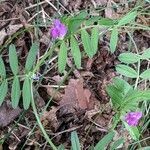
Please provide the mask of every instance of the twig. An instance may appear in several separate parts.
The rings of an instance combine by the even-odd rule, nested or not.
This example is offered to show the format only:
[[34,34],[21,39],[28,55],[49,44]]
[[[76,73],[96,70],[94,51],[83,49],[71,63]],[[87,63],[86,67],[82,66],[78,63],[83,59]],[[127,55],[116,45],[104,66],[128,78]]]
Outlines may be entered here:
[[47,2],[43,1],[41,2],[40,2],[36,4],[34,4],[30,6],[25,8],[25,10],[35,7],[38,5],[41,5]]

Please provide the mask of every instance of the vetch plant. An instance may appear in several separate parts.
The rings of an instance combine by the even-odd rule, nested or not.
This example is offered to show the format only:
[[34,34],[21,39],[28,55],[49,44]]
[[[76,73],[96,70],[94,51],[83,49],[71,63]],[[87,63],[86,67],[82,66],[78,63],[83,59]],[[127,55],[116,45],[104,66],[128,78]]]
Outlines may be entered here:
[[[110,45],[110,49],[111,53],[115,52],[118,40],[119,30],[120,29],[130,23],[133,22],[138,14],[139,13],[135,10],[130,12],[121,18],[121,19],[113,21],[110,19],[100,17],[96,17],[94,16],[89,19],[85,19],[89,17],[88,16],[87,12],[82,12],[76,15],[77,16],[70,17],[65,20],[66,24],[66,26],[59,21],[58,19],[54,20],[53,25],[51,29],[51,37],[54,39],[61,39],[60,50],[58,54],[58,69],[60,73],[63,73],[65,69],[67,60],[67,54],[71,51],[75,65],[79,70],[81,67],[81,63],[82,55],[80,47],[78,43],[80,42],[83,47],[83,49],[89,58],[93,58],[93,56],[97,53],[100,34],[104,34],[107,32],[111,31]],[[107,30],[103,33],[100,29],[103,28],[104,26]],[[66,38],[64,40],[64,37],[66,34],[68,30],[68,34]],[[98,25],[94,25],[95,22]],[[90,28],[90,31],[86,30]]]
[[[100,34],[102,33],[104,34],[111,31],[110,46],[110,50],[112,53],[115,52],[118,40],[119,30],[127,24],[135,20],[136,16],[138,15],[137,11],[132,11],[118,20],[113,21],[113,20],[95,16],[91,18],[85,19],[89,17],[86,12],[82,12],[75,16],[67,18],[64,25],[59,19],[55,19],[52,26],[50,30],[50,34],[52,39],[56,40],[54,44],[50,48],[41,58],[36,64],[36,56],[39,49],[39,43],[35,42],[32,45],[27,56],[24,73],[20,75],[19,68],[18,59],[15,45],[11,44],[9,47],[9,57],[10,67],[12,71],[12,77],[7,78],[7,74],[2,56],[0,56],[0,105],[2,104],[7,94],[8,90],[8,84],[12,83],[11,84],[11,99],[13,108],[17,107],[19,103],[21,94],[22,94],[23,104],[23,108],[27,110],[30,106],[31,101],[32,103],[32,107],[36,117],[39,125],[46,139],[54,150],[58,150],[53,144],[46,133],[38,115],[34,101],[33,94],[33,89],[32,89],[34,80],[38,80],[40,78],[36,74],[45,61],[51,56],[53,51],[56,47],[60,49],[58,55],[58,69],[60,73],[63,73],[66,68],[67,57],[69,52],[72,56],[74,61],[75,66],[79,69],[81,68],[81,62],[82,56],[86,54],[89,58],[93,58],[93,56],[97,53]],[[128,125],[134,126],[138,125],[138,122],[141,117],[140,114],[134,114],[137,110],[140,101],[150,100],[150,90],[143,91],[135,89],[125,81],[119,78],[115,78],[112,84],[108,85],[107,90],[108,93],[111,98],[112,105],[116,113],[114,121],[114,127],[118,124],[121,119],[122,122],[126,121]],[[140,60],[146,60],[150,58],[150,50],[147,50],[140,55],[132,53],[122,54],[119,56],[119,60],[125,64],[120,64],[116,66],[117,72],[127,77],[134,78],[139,76],[143,79],[149,79],[150,70],[145,71],[139,75],[135,69],[128,66],[133,63],[136,63]],[[105,148],[111,141],[114,136],[114,132],[110,132],[105,138],[98,143],[95,147],[96,150],[100,150],[100,148]],[[71,136],[73,150],[79,150],[80,148],[79,142],[77,134],[74,131]],[[101,31],[101,27],[107,29],[104,33]],[[23,86],[21,90],[20,82],[23,82]],[[118,143],[123,143],[121,139]],[[113,148],[115,149],[116,142]],[[82,45],[83,49],[80,49]],[[137,130],[139,129],[133,128]]]
[[143,90],[133,89],[133,87],[124,80],[119,78],[120,77],[117,77],[113,79],[113,83],[107,86],[107,90],[106,88],[108,94],[111,98],[111,102],[114,110],[115,110],[116,114],[115,114],[112,128],[114,129],[121,120],[127,129],[131,134],[132,138],[136,140],[138,139],[140,135],[137,127],[139,119],[142,117],[142,114],[143,113],[135,111],[137,110],[139,106],[139,102],[143,101],[147,101],[150,100],[150,90]]

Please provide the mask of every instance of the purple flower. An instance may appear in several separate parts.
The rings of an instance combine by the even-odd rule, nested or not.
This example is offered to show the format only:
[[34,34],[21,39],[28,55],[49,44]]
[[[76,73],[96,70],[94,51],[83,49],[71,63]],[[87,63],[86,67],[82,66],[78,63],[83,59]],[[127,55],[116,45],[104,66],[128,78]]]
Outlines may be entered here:
[[127,122],[129,126],[137,126],[138,124],[138,122],[142,116],[142,112],[130,112],[128,113],[127,113],[125,117],[125,121]]
[[51,37],[54,39],[63,39],[67,32],[67,27],[63,24],[59,21],[61,20],[56,19],[55,21],[54,19],[53,26],[50,31]]

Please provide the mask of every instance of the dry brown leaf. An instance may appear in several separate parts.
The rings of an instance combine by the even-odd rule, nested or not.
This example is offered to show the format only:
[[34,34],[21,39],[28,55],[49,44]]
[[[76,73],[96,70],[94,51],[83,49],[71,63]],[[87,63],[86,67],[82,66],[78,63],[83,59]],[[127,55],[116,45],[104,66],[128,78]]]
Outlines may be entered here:
[[60,83],[63,79],[63,76],[57,75],[55,76],[52,77],[52,78],[56,83]]
[[1,105],[3,106],[0,106],[0,127],[4,127],[8,125],[10,123],[17,117],[18,117],[19,114],[20,116],[21,111],[22,111],[19,107],[15,109],[12,108],[10,104],[7,104],[6,102]]
[[97,6],[101,6],[106,5],[108,0],[91,0],[91,2],[94,6],[96,9]]
[[49,111],[45,111],[41,118],[41,120],[44,126],[46,126],[50,127],[51,130],[54,130],[54,133],[56,131],[59,125],[56,115],[56,111],[59,110],[55,107],[51,107],[51,110]]
[[22,24],[18,24],[16,25],[10,25],[7,27],[7,31],[4,29],[3,28],[0,32],[1,37],[0,35],[0,45],[3,44],[4,40],[6,37],[6,36],[10,36],[15,33],[21,28],[24,26]]
[[7,35],[6,31],[4,29],[0,31],[0,36],[1,34],[0,39],[0,45],[2,45],[4,40]]
[[66,87],[65,91],[65,95],[64,95],[62,100],[60,102],[60,106],[68,105],[68,104],[77,108],[84,109],[88,109],[90,104],[90,99],[91,93],[88,89],[84,89],[83,86],[83,81],[80,79],[74,80],[76,79],[72,79],[69,81],[69,85]]
[[47,87],[47,94],[52,97],[54,98],[52,99],[58,102],[62,99],[62,94],[58,91],[51,87]]
[[107,4],[107,6],[105,10],[105,17],[107,18],[114,19],[114,11],[112,7],[111,0],[109,0]]

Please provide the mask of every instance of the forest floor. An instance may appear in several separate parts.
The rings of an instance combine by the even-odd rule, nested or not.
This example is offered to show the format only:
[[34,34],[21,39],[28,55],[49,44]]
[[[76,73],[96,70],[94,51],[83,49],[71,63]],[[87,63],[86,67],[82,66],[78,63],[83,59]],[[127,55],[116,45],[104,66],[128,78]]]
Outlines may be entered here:
[[[133,45],[124,28],[120,32],[116,50],[114,53],[110,53],[109,40],[110,42],[110,32],[99,38],[98,51],[91,60],[86,55],[82,59],[82,68],[80,69],[72,68],[73,64],[70,54],[68,57],[66,72],[63,74],[59,74],[57,66],[57,57],[58,47],[53,53],[51,58],[45,60],[44,64],[40,68],[37,73],[43,77],[34,82],[34,98],[37,110],[40,114],[40,120],[45,130],[55,145],[63,144],[68,149],[70,149],[70,135],[73,130],[77,131],[81,146],[83,150],[87,150],[91,145],[95,145],[99,141],[108,133],[113,121],[113,119],[115,112],[110,102],[110,98],[106,91],[106,87],[111,83],[113,78],[120,75],[116,70],[115,67],[119,63],[118,56],[122,53],[130,51],[135,53],[137,48],[140,53],[150,47],[150,30],[145,30],[133,28],[128,28],[131,35],[134,40],[136,47]],[[24,67],[26,58],[32,43],[34,40],[38,39],[40,46],[40,50],[37,57],[37,62],[41,59],[44,54],[49,48],[52,41],[50,35],[51,22],[56,18],[65,15],[71,16],[82,11],[87,11],[89,16],[100,16],[113,20],[120,18],[139,5],[146,11],[150,6],[148,1],[126,0],[56,0],[22,0],[4,0],[0,2],[0,52],[3,59],[9,79],[12,75],[10,69],[8,55],[8,46],[13,43],[16,47],[19,61],[19,70],[20,74],[24,73]],[[8,93],[3,103],[0,107],[0,131],[1,143],[0,150],[31,149],[51,149],[38,126],[32,107],[27,110],[23,110],[23,104],[19,101],[19,106],[15,109],[12,108],[11,103],[11,87],[9,84],[8,89]],[[118,124],[115,130],[116,131],[116,135],[113,140],[122,137],[125,139],[125,143],[119,149],[128,149],[129,146],[133,146],[132,149],[136,149],[139,145],[132,140],[128,131],[123,128],[121,124]],[[143,129],[141,137],[138,142],[144,147],[149,146],[149,131],[148,125]],[[139,15],[136,19],[136,23],[146,26],[150,26],[150,15]],[[141,81],[138,85],[139,89],[149,88],[149,82],[146,84]],[[136,79],[125,78],[132,86]],[[147,62],[141,62],[141,69],[147,68]],[[148,120],[148,114],[145,120]],[[21,88],[23,85],[21,81]]]

